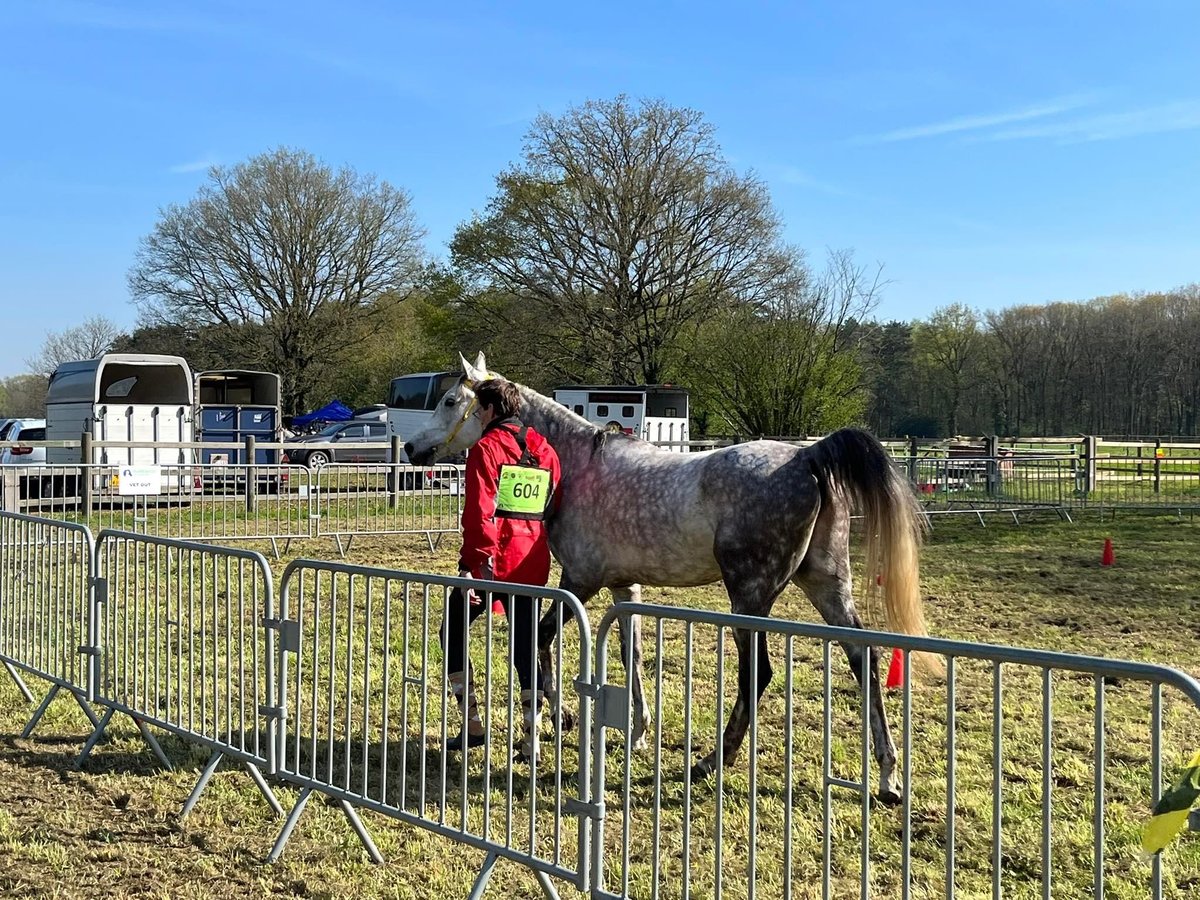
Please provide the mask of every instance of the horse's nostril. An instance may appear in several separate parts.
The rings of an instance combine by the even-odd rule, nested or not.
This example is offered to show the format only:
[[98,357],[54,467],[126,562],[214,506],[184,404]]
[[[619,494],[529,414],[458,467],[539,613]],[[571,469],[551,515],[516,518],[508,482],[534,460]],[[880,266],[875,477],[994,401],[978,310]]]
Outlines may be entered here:
[[414,445],[410,442],[406,442],[404,445],[404,451],[406,456],[411,460],[412,455],[414,450]]

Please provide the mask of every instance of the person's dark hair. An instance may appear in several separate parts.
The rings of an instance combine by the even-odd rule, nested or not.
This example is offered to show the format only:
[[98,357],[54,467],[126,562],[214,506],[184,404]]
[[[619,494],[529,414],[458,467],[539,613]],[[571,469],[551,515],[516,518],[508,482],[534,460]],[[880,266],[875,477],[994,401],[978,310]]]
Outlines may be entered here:
[[502,378],[495,378],[480,383],[475,389],[475,394],[480,407],[491,406],[496,417],[501,418],[518,415],[521,411],[522,401],[517,386],[513,383]]

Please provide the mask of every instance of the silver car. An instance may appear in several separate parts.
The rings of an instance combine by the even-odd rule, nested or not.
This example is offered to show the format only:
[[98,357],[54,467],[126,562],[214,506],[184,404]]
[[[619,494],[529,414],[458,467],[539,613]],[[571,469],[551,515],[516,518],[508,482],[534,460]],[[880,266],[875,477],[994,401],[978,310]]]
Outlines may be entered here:
[[[46,423],[44,419],[12,419],[0,433],[0,442],[33,442],[46,440]],[[46,447],[15,446],[0,449],[0,466],[44,466],[46,462]],[[43,481],[48,488],[49,478],[43,476],[44,468],[37,475],[19,475],[19,494],[21,499],[43,496]]]
[[316,434],[287,439],[286,461],[315,469],[320,468],[331,462],[386,462],[388,454],[387,422],[376,420],[353,419],[349,421],[331,424]]

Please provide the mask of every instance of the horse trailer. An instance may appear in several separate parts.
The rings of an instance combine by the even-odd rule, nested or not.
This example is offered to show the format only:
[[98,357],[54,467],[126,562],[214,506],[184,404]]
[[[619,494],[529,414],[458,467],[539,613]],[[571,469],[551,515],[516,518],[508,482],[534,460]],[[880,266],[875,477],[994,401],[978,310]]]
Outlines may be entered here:
[[[243,370],[211,370],[197,374],[195,391],[196,399],[195,427],[197,441],[201,443],[244,444],[247,437],[252,436],[260,443],[281,443],[280,379],[277,374]],[[200,448],[199,463],[239,465],[243,464],[274,465],[279,462],[279,450],[256,448],[253,460],[245,459],[245,448],[241,447]]]
[[667,384],[627,386],[597,385],[566,386],[553,391],[555,401],[595,424],[621,431],[648,441],[680,444],[677,449],[686,450],[685,444],[689,439],[689,399],[686,389]]
[[[83,433],[95,441],[137,443],[190,443],[193,439],[193,382],[190,368],[182,357],[161,355],[109,353],[95,359],[61,363],[51,376],[46,399],[47,441],[78,441]],[[176,465],[192,463],[192,450],[157,446],[139,447],[101,447],[94,448],[91,459],[83,461],[102,465]],[[81,462],[78,449],[50,447],[46,457],[50,464],[73,464]]]

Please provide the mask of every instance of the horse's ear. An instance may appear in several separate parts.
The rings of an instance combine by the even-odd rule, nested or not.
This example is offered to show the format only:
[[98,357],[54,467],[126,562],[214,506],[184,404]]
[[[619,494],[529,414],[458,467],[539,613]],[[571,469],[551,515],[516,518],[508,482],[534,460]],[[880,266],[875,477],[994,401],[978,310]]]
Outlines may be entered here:
[[487,380],[488,376],[484,354],[480,351],[474,365],[467,361],[460,352],[460,359],[462,363],[464,374],[467,380],[477,383]]

